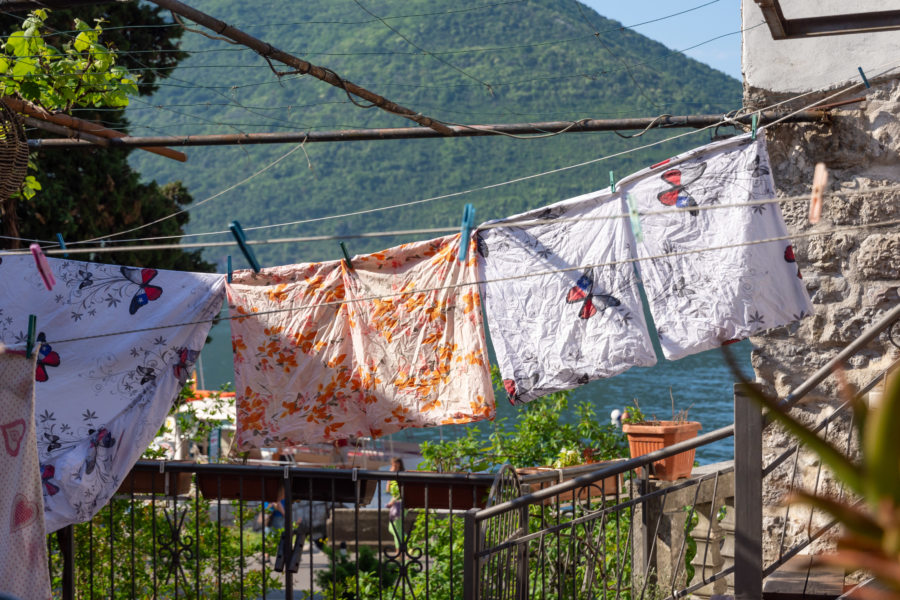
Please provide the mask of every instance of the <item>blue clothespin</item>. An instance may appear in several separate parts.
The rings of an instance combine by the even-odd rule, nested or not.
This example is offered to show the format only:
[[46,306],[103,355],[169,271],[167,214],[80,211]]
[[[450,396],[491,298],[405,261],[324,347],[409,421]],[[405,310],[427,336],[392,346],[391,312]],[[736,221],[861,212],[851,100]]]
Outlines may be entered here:
[[345,259],[348,270],[353,270],[353,266],[348,251],[345,246],[344,242],[340,241],[339,244]]
[[758,111],[752,115],[751,122],[751,139],[756,141],[757,137],[757,132],[759,116]]
[[227,281],[228,283],[232,283],[232,259],[231,255],[227,255]]
[[643,241],[643,235],[636,203],[631,194],[625,194],[628,205],[631,228],[634,235],[635,239],[639,243]]
[[858,70],[861,77],[866,88],[870,88],[871,87],[869,82],[862,68],[863,67],[858,67]]
[[255,272],[258,273],[261,269],[261,268],[251,248],[247,244],[245,234],[238,221],[232,221],[229,227],[237,243],[245,257]]
[[26,358],[31,358],[33,354],[34,345],[35,341],[36,329],[36,315],[31,314],[29,317],[29,321],[27,337],[26,354]]
[[614,173],[615,172],[611,171],[609,173],[610,187],[609,185],[611,193],[615,193],[616,189]]
[[[62,236],[61,233],[56,233],[56,236],[58,240],[59,245],[62,250],[66,250],[66,245]],[[66,253],[62,253],[64,258],[68,258],[70,254]]]
[[468,203],[464,206],[464,210],[461,225],[461,234],[460,245],[458,255],[459,262],[465,262],[466,260],[469,244],[471,231],[474,225],[475,210],[472,204]]

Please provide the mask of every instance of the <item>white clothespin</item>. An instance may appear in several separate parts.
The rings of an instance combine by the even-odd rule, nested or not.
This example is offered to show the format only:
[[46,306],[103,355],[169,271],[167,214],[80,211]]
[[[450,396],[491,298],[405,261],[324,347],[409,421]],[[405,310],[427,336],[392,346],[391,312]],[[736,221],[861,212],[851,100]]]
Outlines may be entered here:
[[809,221],[812,225],[818,223],[821,217],[823,202],[823,197],[828,180],[828,172],[825,164],[820,162],[816,164],[813,178],[812,187],[809,210]]

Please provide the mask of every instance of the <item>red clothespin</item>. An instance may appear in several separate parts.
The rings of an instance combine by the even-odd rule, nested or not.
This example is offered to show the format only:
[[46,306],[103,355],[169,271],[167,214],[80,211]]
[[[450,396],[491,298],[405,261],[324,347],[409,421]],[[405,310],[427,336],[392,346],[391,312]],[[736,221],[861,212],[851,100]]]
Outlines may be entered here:
[[828,172],[824,163],[817,163],[814,172],[810,202],[809,213],[809,223],[814,224],[819,222],[821,216],[823,203],[823,197],[828,180]]
[[56,282],[54,276],[45,256],[42,251],[41,247],[38,244],[34,243],[30,245],[30,249],[36,263],[37,269],[48,290],[52,290],[52,289]]

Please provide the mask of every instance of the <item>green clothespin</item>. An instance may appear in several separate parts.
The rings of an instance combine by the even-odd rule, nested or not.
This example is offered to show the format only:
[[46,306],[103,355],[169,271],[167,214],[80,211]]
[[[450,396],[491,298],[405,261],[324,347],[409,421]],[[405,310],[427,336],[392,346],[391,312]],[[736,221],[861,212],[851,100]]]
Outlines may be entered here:
[[36,315],[31,314],[29,317],[29,321],[27,337],[26,354],[26,358],[32,358],[35,340],[36,332]]
[[458,261],[465,262],[467,256],[471,234],[474,224],[475,210],[472,204],[468,203],[465,205],[461,225],[461,233],[460,244],[458,252]]
[[616,189],[614,173],[613,171],[609,171],[610,189],[611,193],[615,193]]
[[259,273],[261,269],[259,262],[257,260],[253,251],[247,243],[246,237],[242,228],[241,227],[239,222],[235,220],[230,223],[229,228],[239,247],[242,252],[254,271],[254,272]]
[[757,138],[757,132],[759,116],[758,111],[752,115],[751,122],[751,139],[755,141]]
[[631,194],[625,194],[628,205],[629,211],[630,225],[636,241],[640,244],[643,240],[643,235],[636,203]]
[[354,268],[351,261],[350,256],[344,242],[340,241],[339,244],[343,254],[348,269],[351,270]]
[[228,283],[232,283],[232,275],[233,271],[232,264],[232,259],[231,255],[227,255],[227,281]]

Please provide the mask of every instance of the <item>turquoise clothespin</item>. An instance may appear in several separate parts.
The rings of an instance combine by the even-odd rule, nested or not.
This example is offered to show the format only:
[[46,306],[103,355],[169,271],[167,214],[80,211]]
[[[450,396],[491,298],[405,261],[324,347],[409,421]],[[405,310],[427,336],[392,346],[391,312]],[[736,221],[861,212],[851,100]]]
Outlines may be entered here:
[[[66,245],[62,236],[61,233],[56,233],[56,236],[58,240],[59,245],[62,250],[66,250]],[[68,258],[69,254],[67,252],[62,254],[64,258]]]
[[247,260],[255,272],[258,273],[261,269],[260,265],[257,260],[251,248],[247,244],[245,234],[238,221],[232,221],[229,227],[239,247]]
[[232,259],[231,255],[227,255],[227,281],[228,283],[232,283]]
[[751,139],[756,141],[757,137],[757,132],[759,116],[758,111],[752,115],[751,122]]
[[611,193],[615,193],[616,189],[614,173],[613,171],[609,171],[610,189]]
[[625,194],[628,205],[631,228],[637,242],[639,243],[643,241],[643,235],[636,203],[631,194]]
[[458,255],[459,262],[465,262],[466,260],[469,244],[471,231],[474,225],[475,210],[472,204],[468,203],[464,206],[464,210],[461,225],[461,234],[460,245]]
[[866,88],[870,88],[871,87],[869,82],[862,68],[863,67],[858,67],[858,70],[861,77]]
[[344,256],[348,270],[352,270],[354,268],[351,261],[350,256],[344,242],[340,241],[339,244]]
[[35,339],[36,331],[36,315],[31,314],[29,317],[29,321],[27,337],[26,353],[26,357],[30,359],[32,357]]

